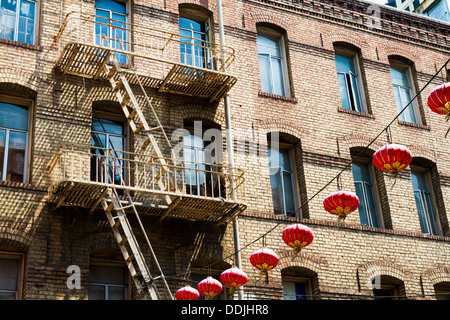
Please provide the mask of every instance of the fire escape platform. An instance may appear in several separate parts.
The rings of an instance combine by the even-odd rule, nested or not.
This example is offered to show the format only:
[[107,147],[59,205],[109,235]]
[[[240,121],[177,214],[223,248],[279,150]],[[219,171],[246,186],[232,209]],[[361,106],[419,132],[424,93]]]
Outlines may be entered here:
[[[208,99],[212,101],[220,100],[237,83],[237,78],[229,74],[229,70],[234,58],[234,49],[207,42],[191,44],[189,39],[182,38],[178,35],[133,24],[125,24],[118,26],[113,21],[102,23],[98,21],[98,17],[83,15],[72,15],[68,14],[56,37],[59,42],[59,57],[55,65],[61,72],[93,79],[109,79],[104,66],[110,64],[112,53],[123,58],[123,72],[130,84],[141,84],[145,87],[155,89],[159,92],[165,92]],[[109,45],[99,45],[88,39],[92,38],[92,34],[98,25],[113,29],[112,33],[128,34],[127,38],[134,38],[133,42],[108,38],[104,34],[101,43],[109,43]],[[195,52],[202,52],[200,64],[206,67],[199,67],[188,64],[181,63],[180,50],[183,46],[194,47]],[[136,67],[131,67],[130,63],[124,61],[129,61]]]
[[[243,178],[241,172],[233,176],[234,186],[230,185],[227,181],[231,181],[232,176],[213,169],[193,172],[182,166],[169,163],[165,167],[167,171],[161,174],[161,165],[147,159],[139,160],[122,159],[122,167],[102,166],[92,168],[93,164],[100,163],[106,164],[116,160],[109,157],[64,149],[54,155],[48,167],[51,179],[49,203],[53,203],[56,207],[65,206],[85,208],[91,212],[101,208],[101,202],[107,194],[108,189],[116,189],[120,196],[122,190],[126,190],[133,196],[132,200],[139,214],[156,216],[161,219],[172,218],[221,224],[229,222],[247,208],[243,200]],[[193,178],[198,179],[209,174],[209,179],[205,179],[224,186],[222,191],[210,189],[205,182],[199,186],[202,191],[193,191],[192,186],[186,185],[186,180]],[[104,176],[109,172],[125,169],[129,171],[124,174],[125,180],[106,183]],[[154,181],[156,173],[168,188],[161,189]],[[120,200],[125,208],[130,201],[123,195]],[[169,196],[172,200],[170,204],[164,202],[165,196]],[[94,178],[93,171],[100,172]],[[190,164],[185,163],[184,166],[192,168]],[[234,194],[233,198],[231,194],[232,189]]]

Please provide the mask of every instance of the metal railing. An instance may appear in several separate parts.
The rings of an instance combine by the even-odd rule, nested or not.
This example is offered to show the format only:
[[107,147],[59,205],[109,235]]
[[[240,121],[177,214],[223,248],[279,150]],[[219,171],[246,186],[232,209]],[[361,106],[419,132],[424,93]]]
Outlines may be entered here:
[[[63,49],[68,43],[80,43],[101,48],[108,48],[118,56],[125,54],[131,55],[135,60],[134,64],[143,72],[164,78],[169,68],[175,64],[188,65],[196,69],[207,69],[224,73],[228,73],[235,58],[235,52],[233,48],[208,41],[197,39],[136,24],[73,11],[66,15],[55,38],[55,42],[59,43],[59,50]],[[190,52],[192,59],[185,59]]]
[[[229,167],[217,164],[211,164],[165,158],[167,165],[162,165],[158,157],[129,152],[75,144],[63,144],[53,156],[48,165],[48,170],[50,177],[50,192],[56,189],[61,182],[68,181],[102,185],[113,188],[152,194],[182,196],[186,196],[207,199],[217,199],[234,202],[243,202],[245,197],[244,182],[244,174],[243,170],[235,168],[231,171]],[[163,187],[158,183],[158,179],[162,181]]]

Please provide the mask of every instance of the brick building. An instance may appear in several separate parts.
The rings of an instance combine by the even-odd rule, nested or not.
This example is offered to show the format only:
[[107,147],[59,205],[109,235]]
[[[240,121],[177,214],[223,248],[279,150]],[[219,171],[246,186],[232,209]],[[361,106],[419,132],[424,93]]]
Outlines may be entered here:
[[[217,1],[23,0],[1,3],[0,120],[1,161],[0,204],[0,297],[7,299],[138,299],[143,270],[151,270],[156,285],[162,299],[169,299],[164,278],[172,294],[187,283],[193,286],[208,275],[216,276],[236,263],[235,246],[239,239],[241,266],[250,278],[244,289],[244,299],[373,299],[377,297],[423,299],[445,298],[450,289],[450,244],[449,231],[450,170],[446,164],[450,155],[445,120],[430,111],[425,102],[430,92],[445,80],[450,64],[441,69],[450,57],[450,24],[363,1],[224,0],[222,4],[224,39],[220,35]],[[374,169],[369,157],[389,140],[383,131],[415,95],[419,94],[387,130],[392,141],[407,146],[413,154],[412,164],[395,178]],[[340,186],[359,195],[362,205],[341,224],[323,209],[323,198],[337,189],[336,176],[340,173]],[[314,242],[295,257],[281,239],[282,229],[295,222],[309,226],[315,233]],[[265,279],[249,264],[248,256],[264,244],[280,256],[280,263]],[[129,225],[134,234],[127,248],[116,231]],[[234,170],[228,170],[230,136],[234,144]],[[232,129],[227,135],[227,105]],[[130,253],[138,242],[140,250]],[[374,290],[367,284],[374,278]],[[128,219],[119,214],[126,210]]]

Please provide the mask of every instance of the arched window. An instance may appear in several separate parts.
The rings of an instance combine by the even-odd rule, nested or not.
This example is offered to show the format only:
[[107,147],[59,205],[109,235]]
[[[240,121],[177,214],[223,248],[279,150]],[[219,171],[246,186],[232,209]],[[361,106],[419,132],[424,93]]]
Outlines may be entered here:
[[385,275],[375,277],[372,281],[374,300],[397,300],[406,298],[405,291],[404,282],[397,278],[391,276]]
[[359,50],[351,45],[338,43],[340,44],[335,44],[335,60],[338,82],[341,100],[341,105],[342,109],[350,110],[363,113],[368,113],[368,107],[365,99],[364,88],[364,84],[360,67]]
[[319,298],[318,279],[317,273],[311,270],[301,267],[289,267],[282,270],[283,300],[311,300]]
[[307,209],[303,208],[299,211],[302,202],[306,200],[306,191],[303,171],[302,154],[300,140],[287,134],[277,132],[273,132],[268,135],[268,149],[269,171],[273,202],[274,213],[278,215],[286,215],[297,216],[307,218]]
[[436,299],[439,300],[450,300],[450,282],[446,281],[442,282],[440,282],[434,285],[435,295]]
[[413,79],[412,64],[409,60],[398,57],[390,57],[389,61],[390,63],[390,71],[393,89],[398,113],[400,113],[405,107],[406,109],[399,115],[399,120],[404,122],[416,124],[422,124],[421,115],[418,102],[417,100],[411,101],[416,94],[416,91]]
[[261,91],[267,93],[282,96],[290,96],[287,61],[286,55],[285,42],[286,37],[284,32],[275,27],[262,24],[257,24],[257,42],[259,65],[261,84]]
[[180,47],[180,55],[181,63],[197,67],[204,68],[213,69],[214,67],[212,58],[208,49],[210,45],[211,38],[210,21],[210,15],[204,8],[194,8],[186,6],[180,6],[179,10],[180,14],[179,21]]

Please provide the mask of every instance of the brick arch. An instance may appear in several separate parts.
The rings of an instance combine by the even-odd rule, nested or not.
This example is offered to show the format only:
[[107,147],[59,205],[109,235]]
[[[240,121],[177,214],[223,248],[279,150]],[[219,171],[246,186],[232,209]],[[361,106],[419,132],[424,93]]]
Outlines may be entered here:
[[88,245],[87,250],[89,255],[99,253],[103,253],[114,252],[114,250],[117,250],[117,243],[112,235],[111,231],[104,232],[94,233],[89,236],[85,241]]
[[420,275],[421,284],[422,288],[422,293],[427,296],[431,296],[435,294],[435,290],[434,286],[440,283],[445,282],[450,283],[450,267],[441,266],[441,267],[432,268],[425,271]]
[[217,5],[216,1],[212,0],[178,0],[178,5],[181,6],[192,7],[199,6],[204,8],[212,12],[215,12],[216,10]]
[[287,120],[281,119],[267,119],[265,120],[258,120],[255,124],[255,128],[259,130],[261,134],[266,134],[272,132],[279,132],[288,134],[292,136],[301,140],[305,132],[303,128],[293,122]]
[[389,43],[391,44],[381,44],[379,52],[380,56],[384,54],[387,61],[390,56],[397,56],[406,58],[412,62],[417,61],[418,57],[417,54],[417,50],[415,50],[411,46],[411,48],[404,46],[399,46],[395,44]]
[[333,45],[336,43],[346,43],[351,44],[351,45],[360,49],[367,45],[364,39],[355,34],[346,32],[336,31],[331,31],[333,32],[328,32],[324,33],[324,44],[333,50]]
[[218,124],[222,127],[226,126],[225,125],[225,117],[224,112],[222,112],[220,108],[208,107],[203,107],[202,105],[192,104],[186,104],[188,105],[177,106],[173,111],[179,114],[183,120],[190,119],[203,119]]
[[324,263],[324,261],[316,256],[310,253],[303,250],[293,259],[292,250],[284,250],[279,252],[278,253],[280,258],[279,261],[279,265],[281,270],[293,267],[298,267],[307,269],[317,274],[320,272],[321,267]]
[[256,10],[258,11],[254,11],[250,12],[249,17],[251,21],[251,25],[252,31],[256,32],[256,24],[259,23],[268,23],[283,28],[285,31],[290,30],[291,27],[287,19],[282,19],[282,16],[274,13],[267,10]]
[[391,261],[378,260],[376,261],[371,261],[359,266],[357,269],[358,280],[361,291],[365,291],[370,294],[370,291],[367,285],[367,280],[375,277],[382,276],[387,276],[395,279],[399,282],[402,282],[403,286],[405,286],[407,281],[411,278],[412,274],[411,272],[396,264]]
[[25,231],[23,232],[18,232],[10,227],[4,227],[0,229],[0,248],[5,247],[11,248],[22,251],[22,252],[26,252],[31,245],[32,241],[35,240],[33,236]]
[[385,144],[380,141],[376,140],[372,142],[373,138],[362,134],[357,134],[353,133],[345,136],[338,137],[339,151],[342,157],[351,158],[351,154],[350,152],[351,148],[355,148],[360,147],[364,148],[368,146],[368,150],[376,152],[375,151],[379,148]]
[[38,90],[42,83],[48,83],[40,77],[35,74],[16,68],[2,67],[4,68],[0,68],[0,89],[4,89],[10,91],[16,91],[18,92],[34,98],[37,94]]
[[407,145],[408,149],[411,151],[413,158],[423,158],[432,162],[435,163],[437,162],[437,156],[435,152],[431,149],[421,146],[411,145]]

